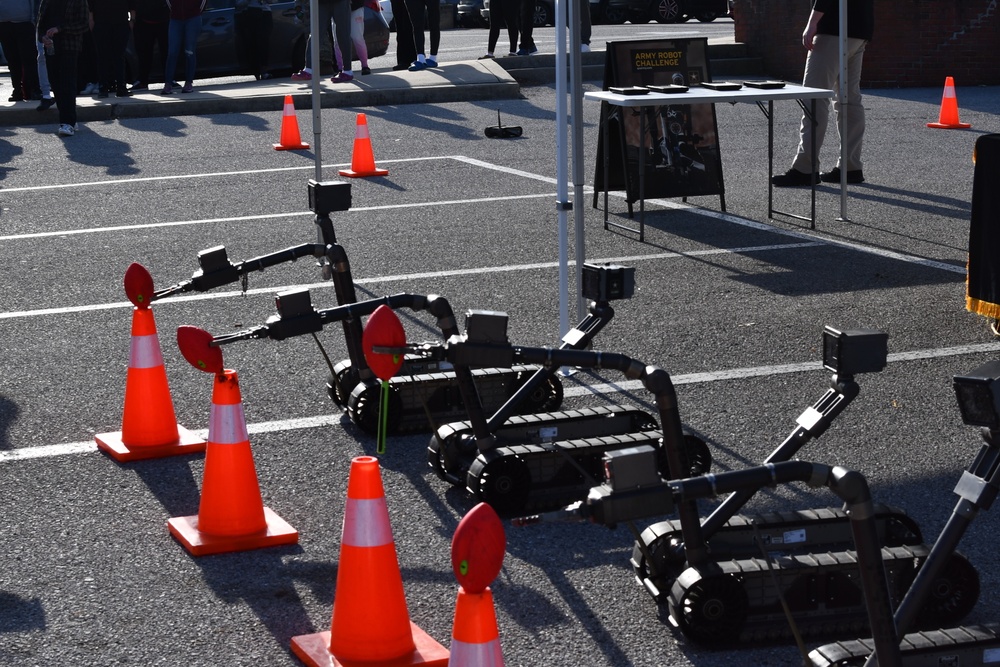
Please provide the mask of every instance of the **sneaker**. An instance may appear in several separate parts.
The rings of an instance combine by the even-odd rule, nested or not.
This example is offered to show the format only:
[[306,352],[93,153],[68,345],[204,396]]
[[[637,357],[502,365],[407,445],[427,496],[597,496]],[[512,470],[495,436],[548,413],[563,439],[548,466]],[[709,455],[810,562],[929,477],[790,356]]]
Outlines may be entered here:
[[92,95],[99,92],[100,87],[98,83],[88,83],[80,92],[81,95]]
[[312,77],[310,72],[304,69],[291,75],[291,79],[295,81],[311,81]]
[[161,89],[161,95],[169,95],[173,93],[173,86],[170,84],[166,84],[163,87],[162,91]]
[[[820,181],[828,183],[841,183],[841,172],[839,167],[835,167],[828,172],[820,173]],[[846,179],[848,184],[858,184],[864,182],[863,170],[860,169],[856,170],[848,170],[846,173]]]
[[408,67],[408,71],[421,71],[427,68],[426,62],[415,61]]
[[488,53],[484,55],[479,57],[478,59],[481,60],[491,59],[495,59],[495,55]]
[[186,82],[181,90],[181,93],[189,93],[193,92],[193,83],[191,82]]
[[438,66],[437,61],[433,58],[428,58],[425,60],[425,64],[427,68],[435,68]]
[[340,72],[340,73],[333,77],[331,80],[332,83],[338,83],[351,82],[354,78],[353,74],[349,74],[344,72]]
[[36,107],[36,111],[43,112],[55,105],[55,100],[51,97],[41,99],[40,104]]
[[371,71],[370,67],[366,66],[363,66],[361,70],[361,75],[370,75]]
[[814,185],[819,183],[819,176],[815,172],[811,175],[793,168],[782,174],[774,175],[771,180],[773,185],[779,187],[788,187]]
[[59,137],[69,137],[74,136],[76,129],[76,125],[63,124],[59,126],[57,133]]
[[510,57],[515,57],[518,55],[516,51],[510,51],[512,52],[508,52],[507,56]]
[[522,48],[517,51],[516,55],[521,56],[529,56],[538,53],[538,49],[535,47],[531,47],[530,49],[526,48]]

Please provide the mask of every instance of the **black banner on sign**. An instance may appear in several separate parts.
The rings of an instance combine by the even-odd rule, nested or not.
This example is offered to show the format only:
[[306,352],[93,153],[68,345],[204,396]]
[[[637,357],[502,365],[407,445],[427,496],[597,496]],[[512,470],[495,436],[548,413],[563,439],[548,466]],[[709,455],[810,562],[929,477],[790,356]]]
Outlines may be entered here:
[[[596,192],[624,190],[629,204],[639,200],[639,155],[642,150],[645,174],[644,197],[680,197],[723,194],[724,190],[715,110],[713,104],[675,104],[659,106],[619,107],[603,102],[595,171],[595,206]],[[707,38],[668,40],[643,40],[607,43],[603,89],[666,86],[697,87],[702,81],[711,81],[707,53]],[[604,182],[603,132],[608,132],[609,154],[608,184]]]

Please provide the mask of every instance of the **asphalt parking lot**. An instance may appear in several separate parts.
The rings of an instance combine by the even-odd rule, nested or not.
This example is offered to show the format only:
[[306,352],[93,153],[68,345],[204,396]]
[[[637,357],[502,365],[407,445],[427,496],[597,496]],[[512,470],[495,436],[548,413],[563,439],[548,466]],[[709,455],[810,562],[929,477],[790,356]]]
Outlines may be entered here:
[[[2,254],[0,428],[0,662],[7,665],[295,665],[291,637],[329,629],[350,460],[375,451],[375,441],[339,413],[325,395],[326,365],[310,337],[240,342],[223,348],[226,366],[237,371],[263,501],[299,531],[298,546],[193,558],[167,534],[167,519],[197,513],[204,458],[194,455],[121,464],[98,452],[92,437],[120,426],[129,344],[130,306],[121,286],[125,268],[134,260],[148,267],[158,288],[191,277],[198,251],[224,243],[231,259],[244,259],[316,239],[305,187],[315,168],[311,152],[273,151],[282,119],[275,111],[93,121],[67,143],[43,127],[7,127],[0,131]],[[752,104],[717,109],[728,210],[714,197],[647,201],[645,244],[628,232],[604,230],[587,190],[583,207],[586,258],[635,267],[637,289],[594,345],[668,370],[677,386],[680,416],[712,449],[714,470],[739,469],[762,459],[795,427],[795,418],[825,392],[830,375],[819,366],[822,326],[884,330],[889,336],[889,364],[882,373],[860,376],[861,395],[801,458],[858,469],[868,477],[878,500],[902,507],[934,538],[955,502],[950,491],[978,448],[978,434],[959,419],[950,379],[996,357],[1000,347],[982,320],[963,310],[973,140],[996,130],[1000,89],[959,89],[959,103],[971,131],[927,130],[938,112],[941,90],[867,90],[866,183],[851,190],[848,221],[841,221],[839,189],[821,186],[816,230],[793,220],[766,220],[766,121]],[[352,208],[332,218],[362,299],[403,292],[446,295],[457,314],[476,308],[507,312],[512,343],[555,346],[559,338],[557,174],[554,89],[538,85],[514,99],[324,109],[323,178],[332,180],[351,161],[357,112],[366,113],[375,158],[388,177],[351,180]],[[526,666],[793,665],[802,661],[793,645],[717,651],[687,643],[632,578],[630,532],[577,523],[507,528],[507,556],[493,588],[505,664]],[[457,587],[449,562],[449,541],[471,499],[435,477],[426,464],[426,434],[390,437],[380,463],[410,618],[447,647]],[[251,274],[244,293],[237,285],[164,300],[153,306],[178,422],[198,432],[208,428],[211,378],[184,362],[173,339],[177,327],[188,323],[220,335],[261,324],[273,313],[275,292],[306,285],[318,307],[334,306],[337,297],[309,259]],[[652,409],[651,396],[613,372],[578,372],[563,379],[567,408],[620,403]],[[987,592],[998,585],[994,514],[979,517],[961,548],[979,570],[984,593],[968,622],[996,620],[1000,606]],[[766,490],[751,502],[754,510],[831,505],[827,494],[798,486]],[[776,169],[789,158],[798,121],[797,107],[788,104],[776,119]],[[584,105],[585,184],[593,183],[599,109]],[[482,136],[499,112],[525,129],[521,139],[495,141]],[[435,340],[433,322],[419,315],[402,315],[410,340]],[[328,326],[319,337],[334,360],[346,356],[341,328]],[[778,191],[778,205],[806,206],[805,191]],[[612,219],[628,223],[621,198],[611,198]]]

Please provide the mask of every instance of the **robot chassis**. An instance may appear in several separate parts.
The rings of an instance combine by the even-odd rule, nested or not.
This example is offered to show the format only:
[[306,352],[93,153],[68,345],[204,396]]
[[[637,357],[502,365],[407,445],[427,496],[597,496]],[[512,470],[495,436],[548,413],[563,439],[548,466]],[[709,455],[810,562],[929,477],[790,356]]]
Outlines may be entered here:
[[[1000,624],[992,623],[901,634],[933,620],[923,617],[928,604],[938,612],[941,605],[933,601],[965,531],[980,511],[990,509],[1000,489],[1000,362],[993,361],[953,380],[964,424],[980,427],[984,442],[969,469],[964,471],[953,492],[959,497],[952,514],[933,546],[927,550],[893,615],[892,606],[900,580],[893,576],[891,549],[882,548],[877,506],[873,504],[866,480],[860,473],[815,463],[783,461],[744,470],[666,482],[650,479],[648,462],[655,454],[645,446],[608,455],[606,482],[590,491],[586,500],[565,509],[562,515],[611,526],[647,515],[652,502],[656,511],[667,513],[706,498],[730,492],[751,495],[761,488],[797,481],[814,486],[825,485],[845,502],[857,569],[857,579],[873,638],[824,644],[806,655],[806,663],[814,667],[974,667],[996,664],[1000,651]],[[683,629],[706,639],[711,630],[715,645],[739,632],[751,609],[745,573],[738,573],[720,563],[709,561],[693,567],[687,602],[671,607],[672,619]],[[700,560],[705,541],[695,541],[688,560]]]
[[953,383],[963,421],[967,425],[980,427],[983,444],[968,470],[964,471],[954,489],[958,498],[952,513],[931,549],[922,568],[894,614],[885,607],[877,608],[872,619],[873,639],[837,643],[817,648],[808,655],[814,667],[873,667],[877,664],[887,667],[976,667],[995,664],[1000,660],[1000,624],[992,623],[904,634],[919,623],[920,609],[933,594],[942,572],[949,566],[961,538],[978,513],[991,507],[1000,488],[1000,360],[979,366],[967,375],[954,377]]
[[[428,463],[437,476],[455,486],[465,486],[474,497],[491,505],[501,516],[516,516],[527,511],[553,510],[581,497],[599,478],[600,457],[604,452],[647,443],[655,445],[662,437],[655,417],[642,410],[615,405],[536,414],[513,414],[524,393],[528,395],[559,370],[559,365],[547,362],[488,420],[482,403],[475,399],[466,401],[469,420],[439,426],[428,444]],[[589,348],[597,334],[614,315],[610,300],[631,297],[634,281],[631,269],[617,266],[598,266],[584,265],[583,294],[591,303],[588,316],[564,336],[560,350]],[[686,476],[701,475],[709,470],[712,458],[705,442],[686,432],[681,453]],[[495,331],[477,337],[507,343],[505,325],[494,318]],[[546,494],[527,490],[548,487]],[[478,334],[469,330],[469,338],[475,340]]]
[[[832,509],[769,514],[752,517],[734,515],[759,489],[750,484],[732,489],[717,485],[713,494],[733,493],[703,522],[692,498],[675,503],[662,493],[676,482],[665,482],[652,474],[652,454],[644,451],[641,465],[619,451],[604,462],[610,482],[592,489],[586,501],[563,510],[517,520],[519,524],[584,515],[606,525],[669,513],[676,507],[680,520],[655,524],[641,534],[631,557],[638,581],[668,610],[670,622],[693,641],[716,647],[742,643],[782,641],[791,637],[858,636],[867,627],[857,554],[850,550],[852,512]],[[831,389],[822,399],[799,418],[800,427],[765,462],[763,469],[770,470],[785,464],[810,437],[817,437],[858,393],[852,374],[882,370],[885,363],[885,335],[874,332],[841,332],[828,327],[824,332],[824,365],[836,373]],[[890,599],[899,601],[929,556],[916,524],[900,510],[880,505],[872,507],[872,526],[888,578]],[[966,559],[952,549],[936,572],[915,622],[922,627],[954,623],[966,615],[978,600],[979,576]],[[723,475],[704,477],[710,483]]]
[[[546,369],[570,366],[621,370],[627,378],[640,380],[655,396],[661,420],[677,404],[672,385],[664,381],[666,373],[623,355],[561,348],[533,348],[514,346],[505,340],[506,314],[471,310],[466,317],[466,335],[453,335],[444,343],[421,343],[397,349],[373,348],[376,353],[412,353],[416,358],[451,362],[465,405],[479,405],[476,386],[472,381],[473,370],[479,368],[512,368],[521,363],[540,365]],[[485,502],[502,498],[501,506],[522,508],[560,506],[581,498],[601,477],[601,468],[604,453],[632,444],[627,435],[595,439],[577,447],[560,444],[558,449],[524,446],[496,449],[483,455],[485,465],[478,471],[481,481],[472,493]],[[309,304],[308,290],[281,293],[277,300],[279,312],[263,325],[230,334],[214,336],[211,345],[218,346],[242,340],[265,338],[277,340],[318,331],[324,325],[361,314],[371,314],[379,305],[423,307],[429,298],[403,294],[317,311]],[[661,470],[689,468],[691,464],[684,459],[687,446],[683,432],[657,433],[656,464]]]
[[[338,305],[344,306],[358,301],[346,251],[338,244],[330,213],[351,209],[350,183],[308,181],[309,207],[315,214],[319,242],[303,244],[232,264],[223,245],[210,248],[198,253],[199,268],[190,279],[155,292],[153,300],[191,291],[202,292],[240,281],[245,291],[249,273],[306,257],[316,257],[323,279],[333,281]],[[431,360],[408,357],[391,385],[388,432],[394,433],[426,431],[441,423],[462,418],[465,414],[457,379],[449,365]],[[362,323],[355,315],[371,313],[359,310],[346,313],[342,322],[349,358],[333,365],[318,338],[314,337],[331,372],[326,389],[335,404],[346,411],[353,422],[371,435],[377,432],[379,384],[365,361],[361,345]],[[538,367],[516,366],[502,369],[477,369],[473,373],[481,401],[492,411],[502,406]],[[562,384],[556,376],[549,376],[545,382],[536,383],[533,392],[521,392],[512,410],[530,412],[557,409],[562,402]],[[447,301],[439,300],[438,324],[445,337],[459,332]]]

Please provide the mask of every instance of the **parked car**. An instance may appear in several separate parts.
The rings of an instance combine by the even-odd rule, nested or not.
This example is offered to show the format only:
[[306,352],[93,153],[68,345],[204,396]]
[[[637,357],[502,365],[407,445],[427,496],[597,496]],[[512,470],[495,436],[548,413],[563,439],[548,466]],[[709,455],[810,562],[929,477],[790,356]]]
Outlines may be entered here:
[[[208,78],[245,73],[245,68],[239,59],[236,46],[235,15],[235,0],[208,0],[202,16],[202,27],[197,46],[197,72],[195,78]],[[269,5],[273,20],[269,46],[269,60],[266,70],[273,75],[284,76],[303,68],[305,60],[305,46],[309,31],[309,26],[296,0],[279,0]],[[369,58],[381,56],[388,52],[390,34],[389,27],[381,12],[365,6],[365,39]],[[127,79],[134,82],[138,68],[134,46],[130,43],[126,52]],[[150,80],[162,83],[164,74],[157,58],[153,65]],[[183,56],[178,61],[178,75],[183,77]]]
[[[593,24],[607,23],[612,24],[623,24],[626,20],[626,12],[624,6],[609,6],[610,0],[590,0],[591,19]],[[536,0],[534,15],[534,26],[541,27],[554,24],[555,13],[554,0]],[[481,14],[487,27],[489,24],[489,0],[482,0],[482,7]]]
[[461,27],[472,28],[485,28],[489,27],[488,17],[484,18],[483,14],[484,4],[484,0],[459,0],[457,7],[456,24]]
[[721,16],[726,16],[729,12],[729,5],[728,0],[608,0],[608,7],[625,13],[627,20],[633,23],[647,23],[652,20],[661,23],[673,23],[684,22],[694,18],[703,22],[710,22]]

